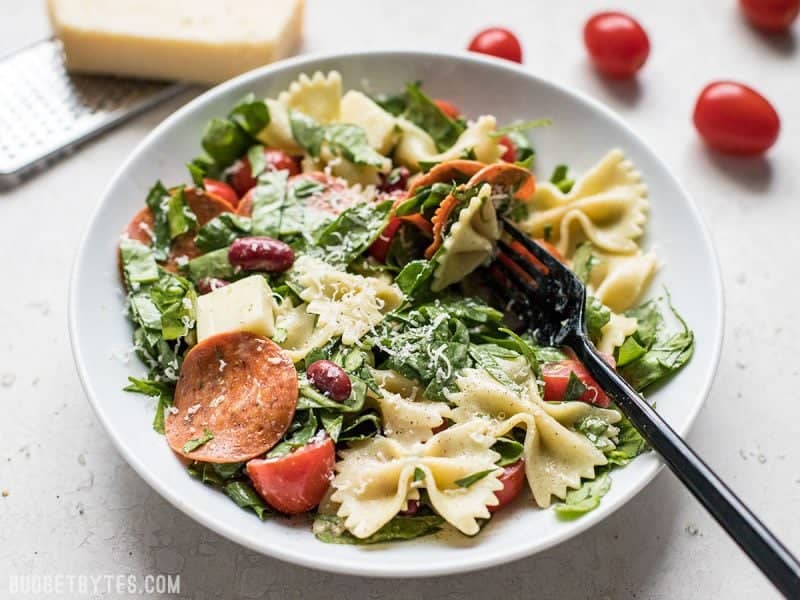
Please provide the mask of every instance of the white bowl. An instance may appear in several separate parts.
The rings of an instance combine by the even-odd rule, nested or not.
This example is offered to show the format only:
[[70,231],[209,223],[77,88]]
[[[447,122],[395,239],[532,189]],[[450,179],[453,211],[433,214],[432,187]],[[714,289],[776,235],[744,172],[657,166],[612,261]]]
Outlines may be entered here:
[[552,118],[554,125],[533,132],[539,176],[547,176],[557,163],[566,163],[579,172],[591,166],[613,147],[621,147],[643,174],[650,191],[651,213],[646,242],[655,248],[664,264],[651,288],[657,294],[666,283],[673,300],[697,335],[694,359],[671,381],[652,395],[661,413],[677,431],[686,434],[708,393],[719,357],[723,330],[723,304],[720,274],[710,239],[693,202],[653,151],[610,110],[581,94],[536,77],[514,64],[480,56],[390,51],[299,58],[253,71],[210,90],[172,115],[147,136],[117,172],[93,216],[75,262],[69,299],[69,324],[73,351],[82,383],[100,421],[130,465],[170,503],[219,534],[264,554],[309,567],[350,574],[403,577],[428,576],[475,570],[534,554],[576,535],[610,515],[652,480],[662,464],[653,453],[642,456],[626,468],[613,472],[613,486],[598,509],[573,522],[559,521],[552,510],[537,510],[528,499],[520,499],[513,509],[501,511],[476,538],[446,535],[375,547],[325,545],[315,539],[306,523],[290,523],[282,519],[261,522],[220,493],[191,478],[161,436],[150,428],[155,404],[146,398],[121,391],[128,375],[141,375],[145,370],[133,356],[129,362],[120,359],[131,346],[131,327],[123,315],[123,298],[118,277],[116,247],[121,229],[143,205],[146,192],[157,178],[169,184],[188,181],[184,163],[199,153],[202,128],[211,117],[222,115],[250,90],[261,96],[274,95],[301,73],[337,69],[344,78],[344,89],[369,87],[372,92],[399,91],[407,81],[421,80],[430,96],[449,99],[468,115],[495,114],[502,125],[515,119]]

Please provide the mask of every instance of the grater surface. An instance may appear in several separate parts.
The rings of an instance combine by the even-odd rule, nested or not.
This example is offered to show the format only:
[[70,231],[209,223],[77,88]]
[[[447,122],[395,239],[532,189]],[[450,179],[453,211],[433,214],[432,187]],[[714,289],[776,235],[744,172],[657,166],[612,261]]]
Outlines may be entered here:
[[18,184],[27,173],[74,149],[77,144],[96,135],[102,131],[186,89],[184,84],[136,80],[102,76],[72,75],[66,72],[63,60],[60,41],[48,38],[0,60],[0,188]]

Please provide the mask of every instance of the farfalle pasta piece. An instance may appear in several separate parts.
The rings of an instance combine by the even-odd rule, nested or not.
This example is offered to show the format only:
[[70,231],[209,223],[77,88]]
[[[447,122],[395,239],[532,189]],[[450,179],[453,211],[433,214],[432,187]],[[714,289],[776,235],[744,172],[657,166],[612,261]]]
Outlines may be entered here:
[[398,136],[398,130],[395,117],[386,111],[361,91],[350,90],[341,98],[341,111],[340,118],[341,122],[354,124],[359,126],[365,131],[370,146],[383,155],[388,155],[396,143]]
[[494,137],[488,134],[496,130],[496,121],[494,116],[481,116],[467,127],[462,133],[454,145],[446,151],[439,153],[433,140],[429,134],[419,127],[402,117],[397,117],[397,125],[402,133],[394,154],[396,162],[416,171],[420,169],[420,162],[431,162],[436,163],[461,158],[463,153],[470,151],[474,152],[476,160],[485,163],[492,163],[498,161],[503,152],[503,148]]
[[525,395],[519,395],[501,384],[485,371],[476,369],[465,369],[455,381],[459,391],[447,393],[448,400],[456,405],[450,417],[457,422],[474,419],[476,415],[484,417],[494,424],[495,435],[501,436],[518,426],[526,430],[524,445],[525,469],[528,483],[538,505],[542,507],[549,507],[553,496],[564,499],[568,488],[578,489],[582,478],[595,478],[595,467],[607,464],[607,459],[585,436],[570,429],[564,424],[557,417],[564,419],[591,411],[594,407],[577,402],[564,405],[549,406],[540,399],[533,380],[527,387]]
[[277,100],[268,98],[265,101],[268,107],[270,114],[270,123],[257,135],[257,139],[264,144],[269,147],[281,149],[291,155],[298,156],[304,154],[304,149],[296,142],[292,133],[287,107]]
[[490,259],[493,254],[496,242],[499,238],[501,231],[497,219],[496,210],[491,198],[492,187],[487,183],[482,186],[479,191],[460,212],[457,220],[452,226],[444,239],[442,247],[433,258],[435,265],[431,287],[432,291],[437,292],[460,280]]
[[647,217],[648,203],[646,185],[642,183],[640,174],[619,150],[613,150],[576,182],[571,191],[565,194],[550,182],[539,182],[533,197],[531,214],[520,226],[533,237],[547,237],[545,231],[549,232],[549,238],[563,255],[569,256],[580,241],[588,239],[599,249],[618,254],[633,254],[639,249],[635,240],[641,236]]
[[[487,422],[478,420],[447,428],[424,443],[405,444],[393,438],[379,437],[355,444],[352,449],[341,451],[342,458],[335,466],[336,474],[331,484],[335,490],[330,499],[339,503],[338,516],[345,518],[345,528],[358,538],[365,538],[379,529],[406,506],[408,499],[418,494],[418,488],[425,488],[432,506],[438,514],[464,534],[473,535],[479,531],[478,519],[490,517],[487,507],[498,503],[494,493],[504,486],[497,478],[501,471],[494,465],[500,455],[490,449],[496,440],[487,430]],[[461,486],[456,482],[481,471],[490,471],[487,475],[466,487]]]
[[404,443],[412,443],[424,441],[431,437],[433,430],[444,423],[444,417],[449,414],[450,408],[444,403],[440,402],[418,401],[404,397],[400,394],[384,391],[377,401],[382,419],[383,431],[386,436]]
[[652,253],[638,253],[631,255],[616,256],[594,251],[594,262],[589,274],[588,287],[589,293],[595,297],[615,312],[622,312],[634,306],[647,286],[656,270],[657,266],[657,257]]
[[341,336],[342,344],[352,345],[384,318],[384,314],[398,307],[404,296],[397,286],[379,277],[368,277],[340,271],[320,260],[306,255],[297,259],[290,273],[291,278],[303,290],[298,294],[303,302],[295,307],[288,298],[276,310],[276,329],[286,332],[286,339],[279,344],[295,362],[301,360],[312,350],[320,347],[334,337]]
[[636,332],[638,324],[636,319],[612,312],[608,323],[601,328],[601,337],[597,344],[597,349],[601,352],[612,354],[616,348],[622,345],[627,337]]
[[278,97],[278,101],[288,109],[301,112],[320,123],[330,123],[338,121],[341,113],[342,82],[341,75],[336,71],[330,71],[326,76],[318,71],[310,77],[304,73],[299,76],[297,80],[291,83],[286,91],[282,92]]

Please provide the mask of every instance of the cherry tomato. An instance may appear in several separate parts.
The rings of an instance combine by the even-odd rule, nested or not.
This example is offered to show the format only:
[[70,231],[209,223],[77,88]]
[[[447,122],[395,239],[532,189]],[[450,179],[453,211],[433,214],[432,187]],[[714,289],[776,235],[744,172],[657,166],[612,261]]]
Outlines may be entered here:
[[[251,165],[248,159],[245,157],[236,162],[232,168],[230,178],[232,186],[240,196],[244,196],[247,192],[257,184],[256,180],[252,175]],[[296,175],[300,173],[300,168],[296,160],[283,151],[275,148],[266,148],[264,151],[267,171],[287,170],[290,175]]]
[[568,359],[557,362],[542,364],[542,378],[545,384],[544,389],[544,401],[563,401],[566,392],[572,372],[587,389],[578,399],[602,408],[607,407],[610,403],[610,399],[588,372],[582,363],[573,359]]
[[625,14],[616,12],[603,12],[592,16],[585,25],[583,33],[585,45],[596,68],[606,76],[623,79],[632,77],[644,64],[649,54],[650,48],[647,34],[637,21]]
[[504,161],[512,163],[517,160],[517,153],[516,148],[511,139],[508,136],[504,135],[499,139],[499,144],[505,148],[505,150],[501,158]]
[[506,29],[497,27],[493,27],[481,31],[473,38],[468,47],[468,50],[479,53],[485,54],[519,63],[522,63],[522,49],[518,38],[510,31]]
[[797,17],[800,10],[800,0],[740,0],[740,5],[750,23],[760,29],[770,32],[779,32],[786,31]]
[[296,514],[306,512],[319,504],[327,490],[332,477],[335,459],[335,446],[330,438],[324,437],[282,457],[270,459],[251,459],[246,466],[246,470],[260,496],[273,508],[285,514]]
[[435,99],[434,102],[439,109],[448,117],[452,119],[458,118],[461,114],[460,110],[456,106],[450,102],[445,100],[439,99]]
[[722,152],[741,155],[754,155],[762,153],[772,146],[778,138],[780,127],[780,120],[778,114],[768,100],[751,88],[735,82],[723,81],[712,83],[705,87],[699,96],[694,110],[693,119],[696,128],[706,143],[713,148]]
[[234,208],[238,205],[239,197],[232,187],[221,181],[208,178],[204,178],[203,183],[206,191],[225,200],[231,204]]
[[525,480],[524,461],[521,459],[516,462],[503,468],[503,472],[497,479],[504,484],[504,487],[498,491],[494,492],[498,501],[497,505],[487,507],[490,513],[499,511],[515,499],[519,494],[523,488]]
[[398,217],[391,217],[387,225],[379,236],[371,245],[368,250],[369,254],[380,263],[385,263],[386,258],[389,248],[394,237],[403,221]]

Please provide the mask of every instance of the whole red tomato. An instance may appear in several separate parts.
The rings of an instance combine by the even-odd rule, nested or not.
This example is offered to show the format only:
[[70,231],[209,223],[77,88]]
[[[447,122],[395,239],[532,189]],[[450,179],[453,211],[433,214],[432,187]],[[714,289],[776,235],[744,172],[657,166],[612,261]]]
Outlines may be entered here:
[[649,55],[650,47],[648,36],[639,23],[628,15],[616,12],[604,12],[592,16],[583,28],[584,41],[593,63],[600,72],[609,77],[623,79],[632,77],[644,64]]
[[522,50],[521,45],[518,39],[512,32],[507,29],[497,27],[493,27],[481,31],[473,38],[468,47],[468,50],[501,58],[519,63],[522,63]]
[[762,153],[772,146],[778,138],[780,127],[780,118],[770,102],[756,91],[746,85],[729,81],[713,82],[705,87],[699,96],[694,110],[693,119],[696,128],[706,143],[713,148],[722,152],[743,155],[754,155]]
[[800,0],[740,0],[740,6],[750,23],[760,29],[770,32],[779,32],[786,31],[792,24],[800,11]]

